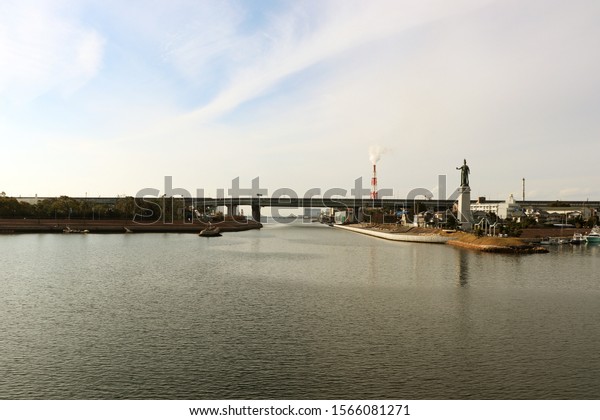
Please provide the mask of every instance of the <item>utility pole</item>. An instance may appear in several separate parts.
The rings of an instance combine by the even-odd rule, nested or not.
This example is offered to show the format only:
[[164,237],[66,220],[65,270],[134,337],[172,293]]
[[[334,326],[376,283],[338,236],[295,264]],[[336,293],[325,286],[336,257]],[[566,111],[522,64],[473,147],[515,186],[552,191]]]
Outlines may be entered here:
[[524,203],[525,199],[525,178],[523,178],[522,181],[522,200]]

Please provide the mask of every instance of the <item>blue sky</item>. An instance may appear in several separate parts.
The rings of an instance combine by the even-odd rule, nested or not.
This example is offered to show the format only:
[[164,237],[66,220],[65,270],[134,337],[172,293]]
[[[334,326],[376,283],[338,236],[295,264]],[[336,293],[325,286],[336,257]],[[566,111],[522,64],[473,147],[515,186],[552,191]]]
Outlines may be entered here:
[[172,176],[175,186],[214,195],[217,188],[230,188],[232,178],[240,177],[241,187],[249,187],[252,179],[260,176],[261,188],[292,188],[301,195],[310,188],[351,188],[360,176],[368,186],[370,175],[369,147],[377,145],[384,151],[378,164],[380,188],[391,188],[398,198],[421,186],[436,193],[438,175],[447,174],[449,192],[459,183],[458,167],[466,157],[471,169],[472,194],[502,199],[512,193],[520,198],[522,177],[526,177],[528,199],[600,200],[600,177],[595,164],[600,151],[600,49],[599,2],[540,0],[296,1],[0,1],[0,142],[2,153],[0,190],[12,196],[100,196],[132,195],[144,187],[164,189],[164,176]]

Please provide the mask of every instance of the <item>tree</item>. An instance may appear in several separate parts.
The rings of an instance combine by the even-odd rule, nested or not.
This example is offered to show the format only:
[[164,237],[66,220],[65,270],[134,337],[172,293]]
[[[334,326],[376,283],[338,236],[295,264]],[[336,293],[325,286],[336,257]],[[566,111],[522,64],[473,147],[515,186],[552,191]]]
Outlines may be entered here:
[[509,236],[515,237],[519,237],[522,233],[521,226],[522,225],[514,220],[506,220],[503,225],[501,225],[500,229],[500,233],[505,234]]
[[135,212],[135,202],[133,197],[129,196],[125,197],[121,197],[117,198],[116,203],[114,208],[115,216],[121,218],[131,219],[133,220]]
[[20,209],[19,202],[14,198],[4,196],[0,196],[0,217],[7,218],[14,218],[20,215]]
[[456,214],[450,211],[447,211],[446,214],[446,224],[445,224],[447,229],[456,229],[459,225],[458,221],[457,216]]
[[529,216],[530,217],[523,218],[522,222],[520,223],[520,227],[523,228],[527,228],[538,225],[537,224],[537,220],[533,217]]
[[599,222],[598,217],[597,215],[593,215],[588,218],[585,224],[585,226],[589,228],[593,228],[594,226],[598,225]]

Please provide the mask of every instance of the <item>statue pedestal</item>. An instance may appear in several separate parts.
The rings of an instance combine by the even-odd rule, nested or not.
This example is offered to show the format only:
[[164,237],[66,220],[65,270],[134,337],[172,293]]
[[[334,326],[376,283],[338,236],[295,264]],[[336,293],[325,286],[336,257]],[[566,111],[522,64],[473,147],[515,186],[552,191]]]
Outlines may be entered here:
[[458,218],[461,225],[461,229],[465,231],[471,231],[473,224],[473,220],[470,208],[470,187],[466,186],[462,186],[457,190],[459,191],[458,204]]

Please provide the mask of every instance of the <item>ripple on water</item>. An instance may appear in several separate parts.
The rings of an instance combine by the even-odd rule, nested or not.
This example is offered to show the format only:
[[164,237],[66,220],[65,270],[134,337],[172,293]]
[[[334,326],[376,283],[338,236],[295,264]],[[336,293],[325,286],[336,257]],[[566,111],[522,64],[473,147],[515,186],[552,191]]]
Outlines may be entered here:
[[0,364],[4,367],[0,385],[1,398],[86,399],[306,398],[487,399],[600,399],[599,373],[600,313],[596,310],[600,286],[592,274],[600,269],[598,253],[582,246],[572,253],[558,252],[549,255],[511,256],[477,254],[444,246],[388,242],[318,226],[287,226],[226,235],[215,241],[198,240],[197,235],[17,235],[0,237],[0,261],[3,292],[0,296],[0,347]]

